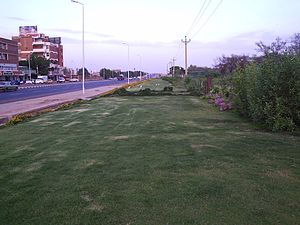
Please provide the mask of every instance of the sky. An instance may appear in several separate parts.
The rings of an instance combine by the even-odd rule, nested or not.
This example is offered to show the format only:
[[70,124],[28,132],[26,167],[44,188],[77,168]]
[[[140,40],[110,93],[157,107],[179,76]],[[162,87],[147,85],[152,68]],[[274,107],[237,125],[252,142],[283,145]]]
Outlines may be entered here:
[[[146,72],[157,72],[162,73],[166,72],[168,63],[175,57],[177,65],[184,67],[184,45],[181,41],[186,34],[191,41],[188,45],[188,65],[207,66],[211,67],[216,63],[216,59],[222,55],[241,54],[252,55],[256,53],[255,43],[261,41],[268,44],[274,41],[277,36],[287,40],[294,34],[300,32],[300,0],[183,0],[79,0],[84,4],[85,38],[85,65],[91,71],[98,71],[102,68],[128,70],[128,45],[129,47],[129,64],[130,70],[142,70]],[[64,49],[64,62],[65,66],[76,69],[82,66],[82,6],[71,2],[71,0],[2,0],[1,5],[0,24],[0,36],[9,39],[14,35],[18,35],[18,26],[38,26],[38,32],[52,37],[61,36]]]

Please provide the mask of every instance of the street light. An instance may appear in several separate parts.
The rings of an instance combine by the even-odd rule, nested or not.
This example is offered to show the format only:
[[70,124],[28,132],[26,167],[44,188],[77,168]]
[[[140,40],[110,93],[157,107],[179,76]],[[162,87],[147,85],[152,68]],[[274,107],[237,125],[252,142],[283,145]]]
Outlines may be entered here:
[[29,56],[28,63],[29,69],[28,74],[30,78],[31,81],[31,67],[30,63],[31,57],[31,53],[29,53],[29,55],[27,57]]
[[140,60],[140,82],[142,79],[142,68],[141,68],[142,66],[142,62],[141,55],[138,55]]
[[84,43],[84,4],[80,2],[75,0],[71,0],[71,2],[79,4],[82,6],[82,92],[84,95],[85,89],[85,84],[84,86],[85,78],[85,60]]
[[128,46],[128,85],[129,83],[129,77],[130,63],[129,64],[130,60],[129,55],[130,57],[129,52],[129,44],[125,42],[121,43]]

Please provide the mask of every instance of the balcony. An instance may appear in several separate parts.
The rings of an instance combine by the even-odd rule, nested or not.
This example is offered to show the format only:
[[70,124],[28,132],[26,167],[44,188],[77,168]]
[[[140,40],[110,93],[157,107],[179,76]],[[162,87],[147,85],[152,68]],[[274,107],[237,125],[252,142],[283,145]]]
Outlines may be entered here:
[[44,48],[36,48],[38,49],[33,49],[33,53],[45,53],[46,51],[46,49]]

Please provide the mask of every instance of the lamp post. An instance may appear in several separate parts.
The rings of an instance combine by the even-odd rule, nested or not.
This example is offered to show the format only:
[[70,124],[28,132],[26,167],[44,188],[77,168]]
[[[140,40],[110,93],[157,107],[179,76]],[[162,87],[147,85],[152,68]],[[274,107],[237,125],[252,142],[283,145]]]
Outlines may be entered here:
[[172,63],[170,60],[167,64],[167,76],[169,74],[169,70],[170,70]]
[[128,85],[129,83],[129,75],[130,65],[129,61],[130,63],[130,59],[129,48],[129,44],[125,42],[121,43],[128,46],[128,77],[127,81],[128,79]]
[[30,60],[31,56],[31,53],[29,53],[28,57],[29,55],[28,63],[29,69],[28,74],[31,81],[31,67],[30,62],[31,58]]
[[142,81],[142,67],[141,69],[142,65],[142,62],[141,55],[138,55],[140,60],[140,81]]
[[82,6],[82,92],[84,95],[85,91],[85,83],[84,85],[85,79],[85,59],[84,42],[84,4],[80,2],[75,0],[71,0],[71,2],[79,4]]

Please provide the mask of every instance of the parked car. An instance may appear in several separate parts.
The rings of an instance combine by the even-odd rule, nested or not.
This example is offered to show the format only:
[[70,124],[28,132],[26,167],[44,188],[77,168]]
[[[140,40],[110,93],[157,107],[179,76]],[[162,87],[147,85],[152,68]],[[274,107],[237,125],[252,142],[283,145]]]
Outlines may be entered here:
[[39,78],[37,79],[35,79],[34,82],[36,84],[43,84],[44,82],[44,80]]
[[12,83],[10,84],[15,85],[20,85],[20,81],[18,80],[14,80],[10,82]]
[[10,81],[3,81],[5,82],[0,82],[0,90],[5,92],[6,91],[15,91],[19,88],[18,87],[17,85],[12,85]]
[[32,84],[34,83],[30,80],[26,80],[25,83],[26,84]]
[[59,77],[57,81],[58,83],[62,83],[65,82],[65,78],[61,77]]
[[73,82],[79,82],[79,79],[75,78],[72,78],[68,81]]

